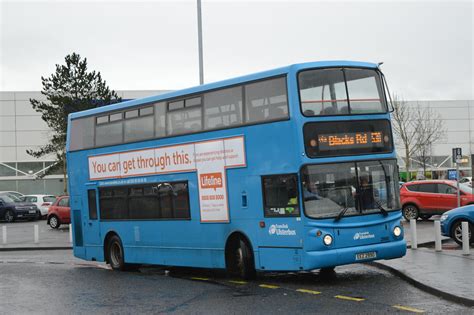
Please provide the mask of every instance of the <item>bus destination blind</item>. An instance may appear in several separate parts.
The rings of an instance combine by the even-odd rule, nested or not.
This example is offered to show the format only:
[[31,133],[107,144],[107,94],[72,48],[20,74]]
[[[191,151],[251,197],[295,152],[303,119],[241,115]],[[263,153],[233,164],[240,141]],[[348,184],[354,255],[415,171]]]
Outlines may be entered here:
[[325,122],[314,122],[305,124],[304,129],[305,148],[308,156],[312,158],[332,156],[367,154],[393,152],[393,147],[389,120],[355,120],[353,121]]

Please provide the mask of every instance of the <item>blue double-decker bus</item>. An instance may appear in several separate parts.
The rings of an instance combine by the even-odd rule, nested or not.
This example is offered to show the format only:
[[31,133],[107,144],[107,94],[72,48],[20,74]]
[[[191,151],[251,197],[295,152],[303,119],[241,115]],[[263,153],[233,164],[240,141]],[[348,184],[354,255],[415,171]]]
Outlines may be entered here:
[[74,255],[83,259],[107,262],[113,269],[123,270],[145,264],[215,268],[226,268],[231,274],[251,279],[259,271],[331,270],[339,265],[402,257],[406,251],[401,222],[397,167],[390,121],[390,105],[384,77],[376,64],[344,61],[332,61],[298,64],[156,96],[133,100],[72,114],[68,125],[67,154]]

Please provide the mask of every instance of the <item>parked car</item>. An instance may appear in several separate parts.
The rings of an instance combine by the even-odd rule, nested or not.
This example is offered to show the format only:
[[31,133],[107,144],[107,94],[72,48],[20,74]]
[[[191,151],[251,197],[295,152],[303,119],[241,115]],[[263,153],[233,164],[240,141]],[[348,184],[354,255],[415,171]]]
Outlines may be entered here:
[[17,202],[13,199],[6,195],[0,195],[0,219],[4,220],[8,222],[13,222],[16,220],[21,219],[36,220],[37,216],[38,216],[39,210],[36,205],[28,203],[22,202]]
[[460,179],[459,182],[460,183],[462,183],[472,187],[472,177],[464,177]]
[[[441,214],[457,207],[457,185],[456,181],[446,180],[425,180],[421,181],[413,181],[404,184],[400,190],[400,196],[403,215],[406,220],[422,218],[420,219],[428,220],[432,215]],[[474,204],[474,196],[472,188],[464,184],[459,184],[460,188],[460,199],[461,206],[470,204]]]
[[19,199],[21,199],[22,196],[25,196],[23,194],[15,191],[0,191],[0,195],[6,195],[14,199],[14,200]]
[[462,244],[462,222],[467,220],[469,228],[469,239],[470,243],[474,243],[474,205],[467,205],[469,206],[460,207],[446,212],[442,215],[440,219],[441,225],[441,231],[442,235],[450,237],[457,243],[460,245]]
[[21,199],[22,201],[35,204],[40,210],[41,213],[38,219],[45,218],[47,217],[49,207],[53,204],[56,199],[56,197],[52,195],[24,195]]
[[59,228],[61,224],[70,224],[70,213],[69,196],[59,196],[56,200],[50,208],[49,207],[47,218],[47,224],[49,224],[51,228],[55,229]]

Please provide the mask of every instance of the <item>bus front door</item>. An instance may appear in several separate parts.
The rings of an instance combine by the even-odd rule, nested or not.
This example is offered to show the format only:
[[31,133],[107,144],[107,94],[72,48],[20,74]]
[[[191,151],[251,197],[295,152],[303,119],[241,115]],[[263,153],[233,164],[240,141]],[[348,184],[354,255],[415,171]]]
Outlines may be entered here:
[[262,176],[263,190],[263,220],[259,224],[259,257],[260,269],[271,270],[298,270],[302,267],[303,231],[298,200],[297,174],[283,174],[279,175]]
[[103,260],[103,252],[101,240],[100,229],[100,223],[98,219],[98,207],[97,192],[96,188],[88,187],[87,191],[83,199],[84,210],[83,213],[84,241],[86,249],[86,254],[88,259],[93,260]]

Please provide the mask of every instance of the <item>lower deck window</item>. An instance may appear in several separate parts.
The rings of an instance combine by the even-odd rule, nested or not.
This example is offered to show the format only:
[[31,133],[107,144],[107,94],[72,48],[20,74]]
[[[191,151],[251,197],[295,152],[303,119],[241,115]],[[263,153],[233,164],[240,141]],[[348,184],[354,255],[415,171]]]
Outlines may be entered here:
[[134,220],[165,219],[190,219],[188,182],[166,182],[149,185],[112,187],[102,188],[99,189],[101,219],[110,220],[125,220],[129,219]]

